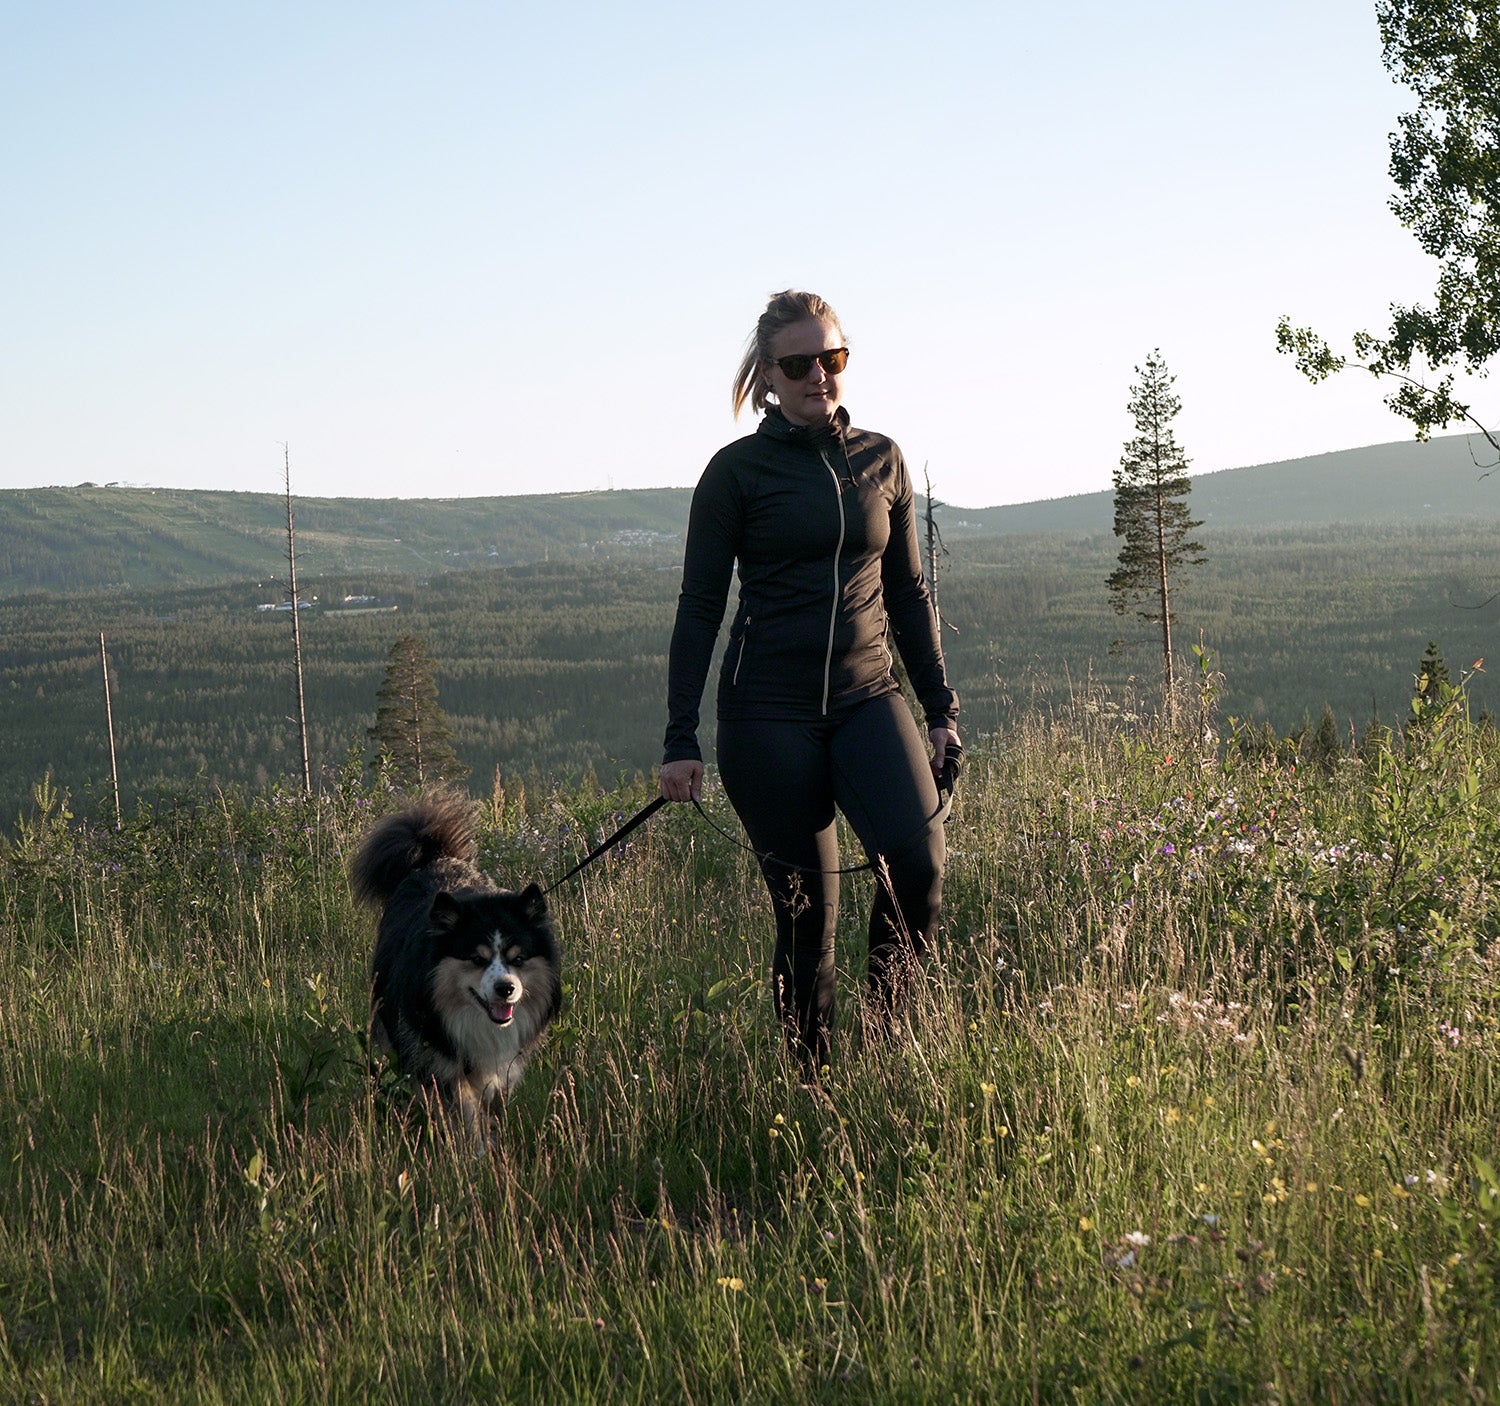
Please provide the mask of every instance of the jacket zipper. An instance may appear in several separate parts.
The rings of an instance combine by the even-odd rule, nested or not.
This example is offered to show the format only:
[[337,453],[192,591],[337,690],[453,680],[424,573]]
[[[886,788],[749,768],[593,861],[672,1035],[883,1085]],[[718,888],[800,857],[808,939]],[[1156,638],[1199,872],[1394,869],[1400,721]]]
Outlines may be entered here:
[[752,617],[747,615],[744,622],[741,635],[741,645],[732,678],[732,685],[737,686],[748,643],[748,634]]
[[822,713],[826,716],[828,712],[831,681],[831,665],[840,600],[839,561],[846,534],[846,520],[842,494],[837,475],[825,451],[820,450],[820,456],[831,477],[838,505],[840,526],[838,542],[833,559],[833,596],[825,661],[822,704]]

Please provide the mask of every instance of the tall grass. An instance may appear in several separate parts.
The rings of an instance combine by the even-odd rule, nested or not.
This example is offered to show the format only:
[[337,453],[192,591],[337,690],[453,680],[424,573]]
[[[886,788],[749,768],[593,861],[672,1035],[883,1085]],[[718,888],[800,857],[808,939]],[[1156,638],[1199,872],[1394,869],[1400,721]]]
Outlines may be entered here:
[[[846,880],[837,1055],[824,1085],[803,1086],[772,1028],[767,901],[721,796],[707,804],[724,835],[677,807],[552,896],[566,948],[566,1010],[483,1155],[414,1107],[364,1043],[369,923],[347,897],[343,859],[383,803],[353,788],[320,800],[202,795],[134,815],[119,833],[79,826],[44,786],[0,859],[0,1107],[11,1151],[0,1172],[0,1398],[52,1402],[185,1401],[1237,1401],[1490,1400],[1500,1377],[1496,898],[1498,744],[1453,700],[1404,740],[1312,766],[1244,739],[1188,744],[1092,703],[976,745],[954,817],[943,948],[894,1042],[863,1030],[858,1005],[866,880]],[[647,798],[640,784],[486,801],[485,862],[512,880],[553,877]]]

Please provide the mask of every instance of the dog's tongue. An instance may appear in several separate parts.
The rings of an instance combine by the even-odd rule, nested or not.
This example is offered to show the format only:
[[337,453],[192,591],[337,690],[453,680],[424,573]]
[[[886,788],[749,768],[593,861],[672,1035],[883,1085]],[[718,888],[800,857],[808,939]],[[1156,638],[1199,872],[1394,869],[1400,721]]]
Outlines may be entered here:
[[498,1023],[508,1022],[512,1018],[514,1008],[512,1004],[507,1004],[499,1002],[492,1002],[489,1007],[489,1013],[493,1022]]

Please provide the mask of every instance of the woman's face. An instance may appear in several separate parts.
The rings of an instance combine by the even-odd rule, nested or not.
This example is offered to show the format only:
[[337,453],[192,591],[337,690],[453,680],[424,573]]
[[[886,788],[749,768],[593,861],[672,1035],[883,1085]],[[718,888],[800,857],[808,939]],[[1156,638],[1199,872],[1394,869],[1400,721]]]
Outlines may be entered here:
[[788,421],[804,427],[818,427],[831,421],[840,403],[842,394],[842,372],[830,374],[814,359],[807,376],[795,381],[777,365],[777,359],[799,354],[810,356],[844,346],[842,332],[835,323],[811,318],[782,329],[773,341],[770,361],[765,364],[766,379]]

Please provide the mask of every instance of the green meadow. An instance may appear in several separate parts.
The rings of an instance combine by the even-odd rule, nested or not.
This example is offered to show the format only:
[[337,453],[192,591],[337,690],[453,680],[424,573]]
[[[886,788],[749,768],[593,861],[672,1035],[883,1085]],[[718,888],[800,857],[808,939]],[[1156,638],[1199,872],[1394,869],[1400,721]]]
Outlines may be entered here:
[[[823,1084],[801,1085],[772,1025],[767,902],[726,803],[711,788],[708,817],[674,806],[552,896],[565,947],[565,1010],[482,1154],[417,1106],[366,1046],[369,915],[352,909],[343,865],[371,819],[400,803],[349,774],[320,796],[199,790],[130,808],[120,829],[72,817],[66,796],[40,783],[0,854],[0,1099],[10,1150],[0,1174],[0,1399],[43,1403],[449,1401],[1100,1402],[1486,1401],[1500,1383],[1500,972],[1497,968],[1500,738],[1469,716],[1462,688],[1425,709],[1412,727],[1313,753],[1215,718],[1214,676],[1204,673],[1187,736],[1098,693],[1027,713],[974,745],[952,820],[944,938],[895,1040],[863,1028],[858,997],[869,875],[846,879],[837,1055]],[[479,791],[485,865],[511,881],[554,878],[649,798],[639,783]]]

